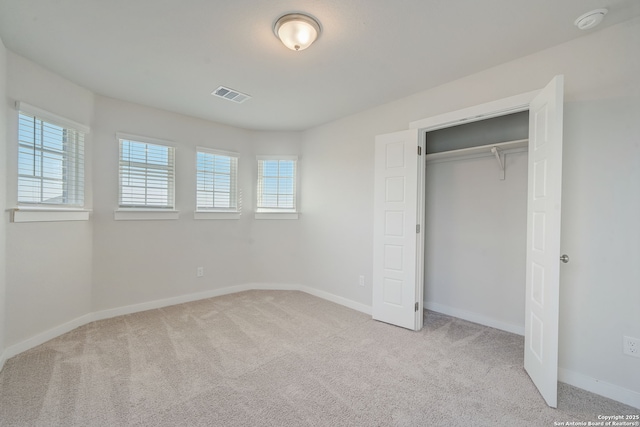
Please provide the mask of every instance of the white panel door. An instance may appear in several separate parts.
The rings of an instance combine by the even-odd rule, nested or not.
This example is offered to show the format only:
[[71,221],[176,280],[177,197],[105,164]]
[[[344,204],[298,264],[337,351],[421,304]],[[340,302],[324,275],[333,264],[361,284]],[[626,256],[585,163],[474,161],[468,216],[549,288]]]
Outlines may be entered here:
[[558,337],[560,245],[562,165],[563,101],[563,76],[556,76],[530,103],[529,133],[527,242],[525,317],[525,344],[524,365],[526,370],[548,405],[557,408]]
[[422,251],[418,244],[423,232],[416,226],[421,225],[419,204],[423,197],[419,197],[418,190],[422,191],[420,161],[423,157],[418,155],[418,131],[414,129],[376,137],[375,154],[374,212],[373,299],[372,314],[374,319],[413,330],[422,329],[422,283],[416,283],[419,277],[418,270],[423,268]]

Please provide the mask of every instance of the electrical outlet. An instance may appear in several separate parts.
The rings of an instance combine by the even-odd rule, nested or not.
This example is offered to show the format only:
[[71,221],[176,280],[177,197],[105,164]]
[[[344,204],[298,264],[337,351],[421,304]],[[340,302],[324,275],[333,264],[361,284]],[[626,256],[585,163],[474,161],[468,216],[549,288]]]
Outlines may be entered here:
[[197,274],[196,272],[197,277],[203,277],[204,275],[204,271],[203,267],[197,267]]
[[359,286],[365,287],[363,286],[365,286],[365,279],[364,275],[360,275],[359,278]]
[[626,336],[623,336],[623,352],[624,354],[640,358],[640,339]]

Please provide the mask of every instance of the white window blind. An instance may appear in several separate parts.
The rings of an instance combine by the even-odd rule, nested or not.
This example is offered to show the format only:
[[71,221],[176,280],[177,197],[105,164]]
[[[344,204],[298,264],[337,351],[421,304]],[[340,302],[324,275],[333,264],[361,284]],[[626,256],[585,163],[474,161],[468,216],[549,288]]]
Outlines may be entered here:
[[120,138],[120,151],[119,174],[120,185],[119,206],[125,208],[174,209],[174,196],[175,180],[174,163],[175,151],[174,147]]
[[238,157],[233,153],[228,153],[199,147],[197,150],[196,169],[197,193],[197,203],[196,210],[203,211],[229,211],[234,212],[239,211],[238,190],[237,181]]
[[43,119],[36,115],[20,110],[18,129],[18,204],[37,204],[71,206],[84,206],[84,132],[66,125],[60,125]]
[[257,207],[258,212],[296,212],[296,178],[297,160],[295,157],[279,158],[264,158],[258,157]]

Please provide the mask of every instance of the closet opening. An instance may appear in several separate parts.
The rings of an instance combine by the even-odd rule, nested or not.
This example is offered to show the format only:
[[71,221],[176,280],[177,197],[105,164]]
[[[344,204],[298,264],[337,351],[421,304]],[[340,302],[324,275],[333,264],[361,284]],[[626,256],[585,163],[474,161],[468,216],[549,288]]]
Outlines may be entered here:
[[524,336],[525,308],[528,166],[528,146],[529,110],[516,113],[426,132],[425,211],[424,290],[424,308]]

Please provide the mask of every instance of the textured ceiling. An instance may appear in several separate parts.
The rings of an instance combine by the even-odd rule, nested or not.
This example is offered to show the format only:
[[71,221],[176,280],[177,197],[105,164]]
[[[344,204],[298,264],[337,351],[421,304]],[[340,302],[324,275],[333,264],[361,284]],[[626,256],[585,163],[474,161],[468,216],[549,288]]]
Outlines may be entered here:
[[[307,0],[290,1],[281,0],[0,0],[0,36],[7,48],[96,93],[244,128],[264,130],[303,130],[479,71],[556,45],[640,15],[640,1],[636,0]],[[273,36],[272,25],[280,15],[301,10],[317,17],[324,31],[315,44],[305,51],[294,52],[287,49]],[[599,28],[585,32],[577,29],[572,22],[583,13],[599,7],[609,7],[609,13]],[[251,99],[239,105],[210,95],[220,84],[251,95]]]

